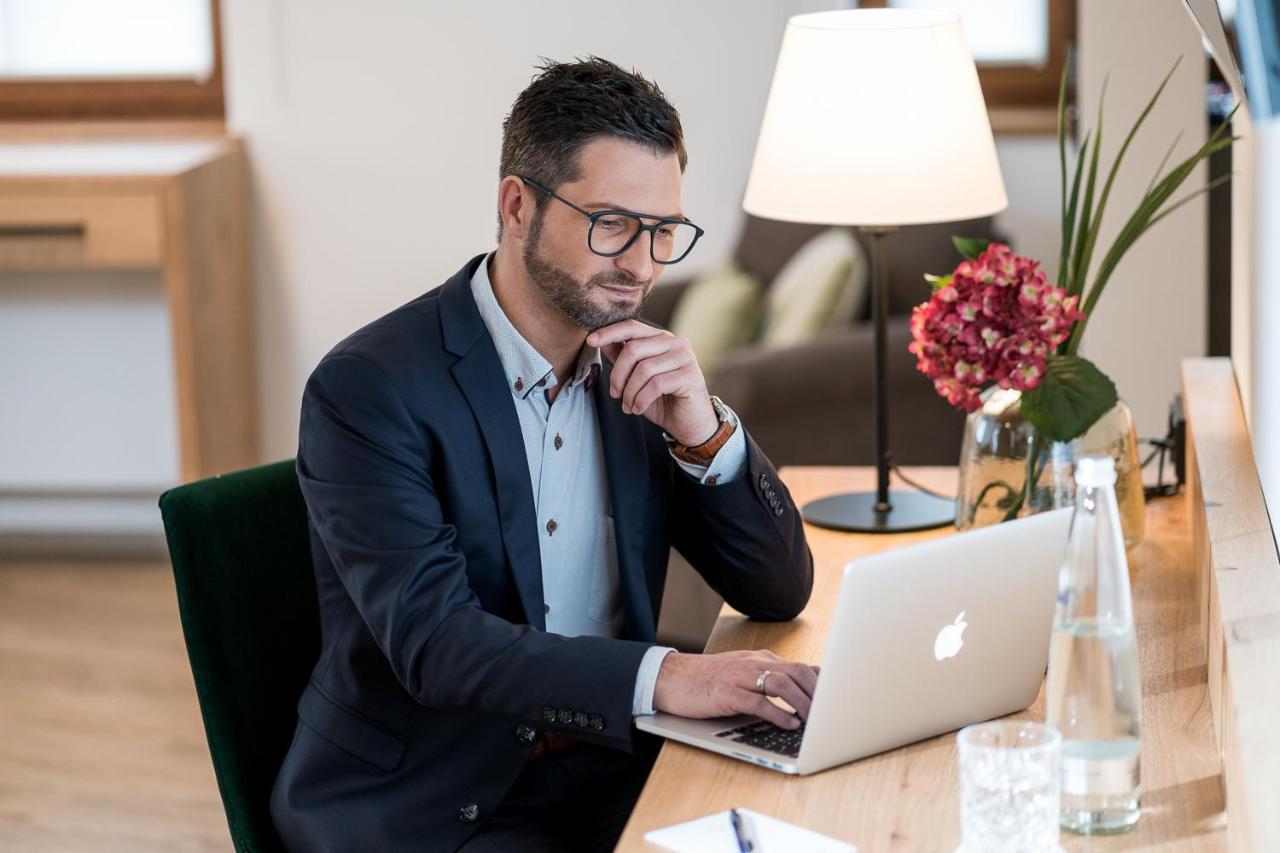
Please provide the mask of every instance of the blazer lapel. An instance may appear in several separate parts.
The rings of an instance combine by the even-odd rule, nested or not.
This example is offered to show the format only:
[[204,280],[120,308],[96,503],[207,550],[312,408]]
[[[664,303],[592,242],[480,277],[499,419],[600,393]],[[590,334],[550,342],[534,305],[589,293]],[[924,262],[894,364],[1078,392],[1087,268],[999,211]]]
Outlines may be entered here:
[[545,631],[544,597],[535,509],[523,439],[516,411],[497,352],[484,326],[470,289],[471,275],[485,256],[481,255],[470,262],[442,286],[440,300],[442,331],[446,348],[458,357],[451,370],[479,425],[491,462],[504,547],[528,624]]
[[651,641],[657,635],[642,557],[644,513],[649,474],[642,419],[622,413],[621,404],[608,393],[612,365],[606,359],[593,389],[614,518],[620,580],[626,617],[624,639]]

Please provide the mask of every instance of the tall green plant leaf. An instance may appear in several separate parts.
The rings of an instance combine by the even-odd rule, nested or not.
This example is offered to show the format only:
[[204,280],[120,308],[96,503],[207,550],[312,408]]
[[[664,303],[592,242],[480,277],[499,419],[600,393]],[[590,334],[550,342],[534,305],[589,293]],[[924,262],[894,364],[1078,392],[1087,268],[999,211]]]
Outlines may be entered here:
[[[1081,284],[1075,292],[1082,292],[1094,249],[1100,230],[1106,204],[1121,164],[1137,132],[1151,112],[1181,61],[1179,56],[1165,76],[1130,129],[1108,171],[1108,175],[1099,198],[1096,210],[1084,233],[1084,241],[1075,264],[1076,272]],[[1101,107],[1102,99],[1100,99],[1099,116],[1099,129],[1101,126]]]
[[1083,206],[1079,214],[1073,253],[1071,261],[1072,279],[1067,289],[1068,295],[1075,295],[1082,291],[1087,270],[1081,266],[1083,248],[1087,241],[1089,224],[1092,220],[1094,192],[1098,170],[1098,161],[1103,139],[1103,113],[1107,84],[1105,79],[1098,107],[1097,126],[1093,134],[1093,149],[1086,184]]
[[1072,277],[1070,264],[1073,237],[1084,165],[1091,141],[1091,134],[1086,134],[1077,156],[1075,172],[1072,182],[1070,198],[1062,224],[1062,243],[1058,274],[1055,284],[1069,291]]
[[1233,144],[1237,137],[1223,137],[1230,120],[1219,126],[1199,149],[1176,166],[1147,194],[1121,230],[1104,256],[1092,285],[1081,307],[1086,317],[1077,324],[1064,352],[1073,353],[1077,351],[1088,321],[1105,286],[1118,263],[1132,245],[1153,223],[1153,218],[1165,203],[1201,162],[1213,154]]

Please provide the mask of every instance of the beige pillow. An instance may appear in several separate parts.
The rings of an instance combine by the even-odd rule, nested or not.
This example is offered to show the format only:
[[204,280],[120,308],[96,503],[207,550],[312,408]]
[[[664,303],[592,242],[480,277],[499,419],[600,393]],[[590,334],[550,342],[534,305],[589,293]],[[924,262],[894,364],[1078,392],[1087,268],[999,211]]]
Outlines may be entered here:
[[761,286],[757,279],[730,263],[693,281],[679,299],[671,319],[670,332],[688,338],[705,377],[709,378],[729,352],[755,340],[761,313]]
[[781,270],[767,292],[761,344],[767,348],[787,347],[810,341],[829,331],[847,326],[863,309],[868,293],[868,265],[860,244],[847,228],[830,228],[820,233],[803,245]]

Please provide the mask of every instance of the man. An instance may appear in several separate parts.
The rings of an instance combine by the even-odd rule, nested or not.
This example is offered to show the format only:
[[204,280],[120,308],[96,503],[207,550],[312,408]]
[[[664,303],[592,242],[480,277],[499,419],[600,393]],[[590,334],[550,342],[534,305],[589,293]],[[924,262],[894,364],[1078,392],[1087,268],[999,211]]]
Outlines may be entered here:
[[498,191],[498,250],[473,259],[446,283],[356,332],[325,356],[306,384],[296,469],[309,512],[322,627],[322,653],[300,703],[297,731],[272,793],[272,819],[293,851],[612,850],[656,755],[657,742],[633,729],[632,715],[662,710],[694,718],[750,712],[793,729],[807,713],[817,671],[764,651],[688,656],[653,644],[669,550],[673,544],[730,604],[752,619],[787,620],[802,611],[812,587],[812,562],[796,507],[769,462],[728,408],[710,396],[688,342],[635,319],[663,268],[688,253],[700,232],[681,211],[680,185],[686,158],[678,115],[655,85],[602,59],[547,65],[518,99],[505,123]]

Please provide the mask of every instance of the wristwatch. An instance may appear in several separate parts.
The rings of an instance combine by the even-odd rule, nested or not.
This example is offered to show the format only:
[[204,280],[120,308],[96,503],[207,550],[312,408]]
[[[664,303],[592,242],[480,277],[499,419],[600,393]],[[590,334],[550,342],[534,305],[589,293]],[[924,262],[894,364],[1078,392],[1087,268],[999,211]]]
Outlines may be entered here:
[[710,394],[710,401],[720,424],[716,432],[708,439],[701,444],[690,446],[682,444],[664,431],[663,436],[667,442],[671,452],[675,457],[690,464],[708,466],[718,452],[733,434],[737,426],[737,419],[717,396]]

